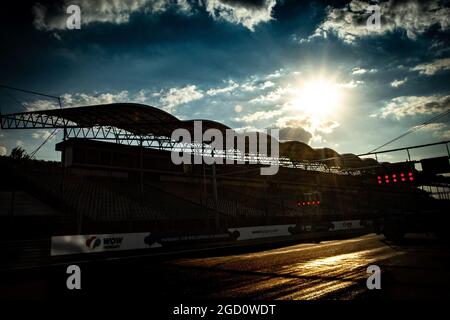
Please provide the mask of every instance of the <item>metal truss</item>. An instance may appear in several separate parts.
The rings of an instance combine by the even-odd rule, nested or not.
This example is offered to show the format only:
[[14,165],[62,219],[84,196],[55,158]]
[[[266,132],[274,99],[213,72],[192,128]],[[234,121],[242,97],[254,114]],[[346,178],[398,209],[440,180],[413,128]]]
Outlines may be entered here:
[[[73,138],[111,141],[120,144],[165,150],[171,150],[177,152],[186,152],[196,156],[216,157],[239,162],[247,162],[263,164],[270,164],[275,162],[284,167],[300,168],[304,170],[325,172],[341,174],[360,175],[365,168],[341,168],[324,163],[337,157],[310,161],[306,160],[292,161],[284,157],[273,158],[262,154],[251,154],[247,153],[243,154],[238,150],[213,150],[209,144],[196,142],[190,143],[181,143],[172,140],[168,137],[149,134],[135,134],[125,129],[107,125],[93,126],[89,124],[84,124],[80,119],[80,123],[66,119],[56,114],[49,114],[38,112],[26,112],[12,114],[0,115],[0,123],[2,129],[64,129],[64,139]],[[363,154],[357,156],[376,156],[379,154],[402,150],[406,150],[409,158],[409,150],[424,147],[445,144],[449,153],[447,145],[450,141],[442,141],[442,142],[374,152]]]
[[71,121],[58,116],[50,116],[46,114],[29,112],[31,113],[19,113],[13,114],[1,115],[1,129],[29,129],[52,128],[79,128],[79,125]]
[[76,138],[79,139],[102,140],[110,141],[120,144],[165,150],[190,153],[195,156],[212,157],[221,158],[225,161],[230,160],[240,163],[249,162],[263,165],[267,165],[275,162],[284,167],[302,168],[306,170],[330,172],[331,168],[319,162],[299,161],[293,162],[288,159],[282,158],[272,158],[265,155],[257,154],[243,154],[238,150],[213,150],[208,144],[196,143],[181,143],[174,141],[167,137],[151,135],[142,135],[134,134],[126,130],[112,126],[84,126],[56,115],[49,115],[42,113],[31,112],[27,113],[21,113],[1,115],[1,129],[64,129],[64,139]]
[[80,128],[81,127],[69,128],[66,131],[66,138],[92,139],[95,140],[105,140],[114,141],[115,143],[133,146],[141,146],[150,148],[167,149],[171,149],[175,147],[176,143],[169,138],[151,135],[137,135],[125,130],[111,126],[94,126],[96,127]]
[[49,115],[41,113],[30,112],[28,113],[21,113],[1,115],[1,129],[64,129],[65,138],[79,138],[84,139],[107,140],[113,141],[120,144],[133,145],[141,145],[145,147],[164,149],[171,149],[177,144],[166,137],[161,137],[150,135],[136,135],[126,130],[110,126],[83,126],[67,119],[54,115]]

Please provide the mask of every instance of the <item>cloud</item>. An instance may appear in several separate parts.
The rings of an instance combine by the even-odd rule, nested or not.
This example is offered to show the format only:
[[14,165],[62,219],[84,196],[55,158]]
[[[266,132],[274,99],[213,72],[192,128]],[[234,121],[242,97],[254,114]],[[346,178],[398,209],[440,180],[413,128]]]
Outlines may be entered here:
[[275,84],[271,81],[266,81],[262,83],[258,86],[258,89],[264,90],[264,89],[273,87]]
[[389,84],[391,85],[391,86],[396,88],[404,84],[408,79],[406,76],[404,79],[400,80],[395,80]]
[[[193,84],[189,84],[184,86],[169,88],[164,88],[159,91],[155,92],[148,89],[142,89],[132,92],[125,90],[117,92],[91,93],[66,93],[61,96],[61,101],[64,108],[102,104],[106,104],[124,102],[134,102],[154,105],[158,105],[170,112],[178,105],[187,103],[201,99],[206,96],[211,97],[220,96],[221,101],[225,101],[225,95],[232,93],[231,100],[226,101],[241,105],[238,109],[242,111],[246,102],[250,101],[263,103],[281,99],[283,94],[289,91],[288,89],[280,88],[273,90],[275,92],[269,92],[276,84],[272,81],[266,79],[266,75],[263,76],[256,76],[245,80],[242,84],[232,79],[225,81],[226,85],[223,87],[207,88],[203,91]],[[23,103],[24,107],[29,111],[45,110],[59,108],[58,100],[54,99],[42,99],[40,100],[28,101]]]
[[[128,22],[132,14],[136,12],[159,13],[166,11],[169,7],[173,7],[182,12],[188,12],[191,8],[190,4],[185,0],[168,1],[164,0],[123,0],[119,1],[99,0],[95,1],[87,0],[79,0],[75,3],[80,6],[81,12],[81,20],[82,26],[94,23],[105,23],[122,24]],[[74,4],[72,0],[65,0],[58,6],[51,6],[47,7],[39,3],[35,4],[32,9],[34,17],[33,23],[36,29],[41,30],[62,30],[66,29],[66,20],[69,15],[66,12],[68,6]]]
[[276,89],[252,99],[248,102],[256,104],[263,103],[269,103],[267,102],[274,103],[279,101],[283,98],[286,99],[293,94],[296,93],[296,90],[288,87],[278,87]]
[[241,0],[237,1],[227,0],[204,0],[204,5],[207,12],[215,19],[224,20],[236,24],[240,24],[252,31],[254,31],[255,25],[272,20],[272,10],[276,4],[276,0],[261,0],[257,1]]
[[309,143],[313,136],[311,133],[300,127],[284,127],[286,128],[281,128],[279,131],[279,139],[282,140],[294,140],[306,143]]
[[363,68],[353,68],[352,70],[352,74],[363,74],[367,72],[367,70]]
[[272,73],[269,74],[265,77],[268,79],[272,79],[279,78],[286,74],[286,70],[285,70],[282,68],[277,70]]
[[449,139],[450,137],[450,131],[448,125],[444,123],[431,123],[426,126],[417,126],[416,128],[420,127],[420,131],[431,132],[434,137],[442,139]]
[[[89,106],[87,105],[106,104],[120,102],[128,102],[130,98],[128,91],[122,91],[117,93],[88,94],[84,93],[65,94],[61,96],[61,101],[64,108],[68,107]],[[35,111],[42,110],[59,108],[59,103],[55,100],[37,100],[30,102],[26,102],[23,104],[27,111]]]
[[345,83],[341,83],[337,84],[337,87],[340,88],[353,89],[359,86],[364,84],[364,81],[359,81],[361,80],[356,81],[352,80],[349,82]]
[[[157,106],[169,112],[178,111],[177,116],[184,118],[208,118],[239,126],[252,127],[261,129],[269,127],[288,128],[282,132],[287,136],[300,137],[302,132],[299,128],[309,132],[314,136],[320,133],[324,134],[331,133],[338,124],[322,119],[314,121],[310,119],[302,123],[280,123],[280,119],[284,118],[288,120],[294,117],[312,117],[304,110],[300,110],[291,104],[300,90],[296,86],[299,72],[286,69],[280,69],[271,73],[251,75],[241,80],[233,79],[224,80],[222,85],[210,87],[200,87],[196,84],[182,84],[172,87],[168,87],[155,90],[155,88],[137,88],[132,91],[82,93],[67,93],[61,96],[64,108],[72,107],[123,102],[138,102]],[[59,108],[56,100],[45,100],[28,101],[24,104],[28,111]],[[337,85],[344,89],[352,89],[364,82],[354,80],[347,83],[341,83]],[[31,136],[36,139],[44,139],[49,136],[46,132],[36,132]],[[201,106],[198,100],[204,101],[205,107]],[[176,110],[178,106],[188,104],[184,107]]]
[[181,88],[170,88],[170,89],[160,93],[161,97],[160,96],[160,101],[166,111],[171,112],[173,111],[174,107],[179,106],[177,105],[188,103],[192,101],[198,100],[204,97],[204,93],[195,86],[197,85],[188,85]]
[[243,91],[252,92],[258,90],[263,90],[275,86],[275,83],[269,80],[265,81],[258,81],[252,80],[254,81],[247,81],[242,84],[241,87]]
[[[299,139],[302,141],[322,141],[322,135],[328,135],[341,125],[330,117],[318,119],[313,113],[306,110],[299,109],[295,102],[298,97],[300,90],[297,85],[299,71],[294,71],[279,70],[269,75],[264,75],[253,76],[242,83],[233,95],[239,98],[238,102],[240,106],[245,105],[246,114],[240,114],[232,120],[248,125],[261,128],[268,127],[275,127],[280,129],[283,138],[288,139]],[[337,86],[343,90],[352,89],[364,84],[364,82],[354,80],[348,82],[338,83]],[[268,80],[269,76],[273,80]]]
[[[32,138],[36,139],[40,139],[44,140],[50,137],[51,135],[52,134],[50,130],[39,130],[37,131],[32,133]],[[52,140],[56,137],[54,136],[49,140]]]
[[[202,0],[198,1],[178,0],[124,0],[118,1],[100,0],[96,1],[86,0],[79,0],[75,3],[81,7],[81,19],[82,27],[94,23],[102,23],[123,24],[129,22],[131,15],[135,13],[157,14],[165,12],[171,9],[183,14],[190,14],[196,11],[193,7],[193,3],[197,3],[196,8],[203,8],[214,20],[223,20],[235,24],[240,24],[254,32],[255,25],[272,20],[272,10],[276,4],[276,0],[262,0],[256,1],[242,0],[238,1],[224,0]],[[39,3],[35,4],[32,9],[34,17],[33,23],[36,29],[48,31],[53,30],[62,30],[66,29],[66,21],[69,16],[66,12],[68,6],[74,3],[72,0],[64,0],[59,6],[45,6]]]
[[373,13],[368,13],[366,8],[374,2],[366,0],[353,0],[348,4],[341,8],[335,8],[329,7],[325,19],[318,27],[310,38],[317,37],[326,37],[327,33],[332,33],[346,42],[351,43],[355,42],[358,38],[383,34],[397,30],[405,30],[408,38],[412,39],[416,39],[417,35],[422,34],[427,31],[430,27],[436,25],[442,30],[448,30],[450,26],[450,8],[443,6],[439,0],[428,1],[410,0],[390,0],[379,3],[381,11],[381,24],[379,29],[373,28],[367,28],[367,19]]
[[450,70],[450,58],[446,58],[442,59],[437,59],[430,63],[426,63],[420,64],[411,69],[411,71],[419,71],[420,74],[429,75],[427,76],[433,75],[438,72],[444,70]]
[[423,128],[420,130],[427,131],[440,131],[446,128],[447,127],[445,123],[431,123],[424,127],[420,125],[419,126],[415,126],[414,129],[416,129]]
[[340,125],[337,121],[331,120],[327,121],[323,121],[317,125],[315,131],[320,132],[327,134],[329,134],[333,132],[334,130],[335,129],[339,127]]
[[5,156],[7,155],[7,151],[6,147],[0,145],[0,156]]
[[238,84],[232,80],[229,80],[228,82],[228,86],[221,88],[216,88],[207,90],[207,95],[212,96],[214,96],[220,94],[228,93],[233,91],[240,86]]
[[310,142],[313,141],[319,142],[322,141],[322,136],[319,134],[331,134],[336,128],[340,126],[339,122],[332,120],[325,120],[319,122],[315,120],[310,116],[287,116],[281,117],[277,120],[277,127],[281,128],[285,127],[302,128],[308,132],[312,135]]
[[440,132],[438,136],[443,139],[450,139],[450,130],[447,130]]
[[107,104],[119,102],[126,102],[130,99],[128,91],[121,91],[117,93],[105,93],[93,95],[83,93],[67,94],[62,95],[63,107],[70,106],[70,107],[102,104]]
[[147,95],[147,94],[146,90],[142,89],[134,96],[133,101],[139,103],[146,103],[149,99]]
[[352,74],[355,75],[361,75],[367,73],[375,73],[379,70],[376,69],[372,69],[368,70],[363,68],[357,67],[352,69]]
[[254,113],[246,115],[240,118],[236,118],[237,121],[252,122],[270,119],[280,115],[282,114],[282,111],[278,110],[271,110],[269,111],[258,111]]
[[399,119],[406,116],[412,116],[418,114],[430,114],[439,113],[450,109],[450,95],[444,96],[430,95],[432,96],[404,96],[395,98],[389,101],[385,107],[381,111],[381,117],[385,118],[390,115],[392,115],[396,118]]
[[300,127],[314,134],[314,133],[319,132],[327,134],[331,133],[336,128],[340,126],[340,124],[333,120],[323,120],[319,122],[315,119],[310,116],[297,116],[293,117],[291,116],[278,119],[278,125],[281,127]]
[[28,111],[35,111],[51,109],[59,108],[59,107],[58,103],[54,100],[35,100],[37,101],[29,102],[24,102],[23,105],[26,109]]

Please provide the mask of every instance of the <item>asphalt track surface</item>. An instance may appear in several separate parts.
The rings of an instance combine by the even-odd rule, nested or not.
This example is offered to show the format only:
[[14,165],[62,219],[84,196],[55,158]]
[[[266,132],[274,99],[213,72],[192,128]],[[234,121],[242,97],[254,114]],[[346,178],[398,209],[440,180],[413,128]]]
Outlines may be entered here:
[[[250,247],[171,256],[121,259],[80,263],[82,289],[69,291],[66,287],[66,265],[49,266],[40,268],[2,272],[0,276],[0,299],[23,299],[44,300],[128,298],[152,301],[205,301],[226,299],[269,300],[449,300],[450,293],[450,246],[430,236],[420,235],[410,235],[400,243],[391,243],[384,240],[383,236],[369,234],[346,239],[324,241],[319,243],[299,243],[262,249]],[[381,270],[381,290],[368,290],[366,285],[368,265],[378,265]]]

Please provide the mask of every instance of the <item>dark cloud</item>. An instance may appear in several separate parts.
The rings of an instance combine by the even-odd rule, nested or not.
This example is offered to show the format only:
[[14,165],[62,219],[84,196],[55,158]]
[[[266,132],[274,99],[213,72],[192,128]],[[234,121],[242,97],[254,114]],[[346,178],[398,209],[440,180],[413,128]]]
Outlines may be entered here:
[[363,37],[376,37],[391,32],[400,30],[405,32],[407,37],[413,40],[417,39],[419,35],[423,34],[433,26],[439,26],[440,31],[447,31],[450,27],[449,18],[450,12],[450,8],[445,1],[431,0],[427,1],[411,0],[395,1],[397,0],[390,0],[379,3],[381,18],[381,22],[378,29],[373,29],[367,28],[366,22],[369,14],[367,10],[368,6],[376,2],[365,0],[353,0],[343,7],[330,8],[326,18],[319,26],[316,30],[314,36],[320,37],[327,33],[334,33],[340,38],[349,43],[352,43]]

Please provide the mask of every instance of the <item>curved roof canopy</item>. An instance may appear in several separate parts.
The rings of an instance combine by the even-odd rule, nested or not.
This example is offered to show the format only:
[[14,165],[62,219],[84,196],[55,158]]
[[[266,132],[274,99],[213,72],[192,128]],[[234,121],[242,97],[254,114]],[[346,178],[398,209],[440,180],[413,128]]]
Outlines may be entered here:
[[378,165],[378,162],[374,159],[369,158],[367,159],[362,159],[353,154],[340,154],[334,150],[329,148],[312,148],[308,145],[302,142],[296,141],[287,141],[283,142],[280,142],[280,148],[279,150],[280,156],[285,157],[293,161],[318,161],[330,167],[351,168],[360,168],[374,166]]
[[181,127],[183,122],[174,116],[160,109],[150,106],[134,103],[114,103],[112,104],[107,104],[88,106],[60,109],[34,111],[33,113],[59,117],[70,121],[81,127],[110,126],[125,130],[136,135],[143,135],[170,136],[172,128]]
[[[167,112],[156,107],[135,103],[113,103],[97,105],[59,109],[41,110],[11,114],[1,115],[1,125],[2,129],[41,128],[69,128],[74,129],[78,128],[111,127],[120,129],[137,136],[150,136],[170,138],[175,129],[187,129],[191,135],[191,139],[195,139],[194,131],[195,121],[201,121],[202,134],[209,129],[217,129],[223,134],[230,128],[224,124],[211,120],[181,120]],[[332,149],[326,148],[314,149],[304,143],[296,141],[279,142],[279,152],[280,156],[288,158],[293,161],[319,161],[329,166],[337,166],[351,168],[373,165],[374,160],[363,160],[352,154],[345,154],[341,155]],[[262,133],[255,133],[258,144],[258,153],[262,152],[259,148],[259,139],[263,138],[267,145],[267,151],[271,153],[271,145],[272,137]],[[252,133],[235,133],[237,137],[249,135]],[[245,146],[247,153],[249,149],[249,140],[245,139]]]

